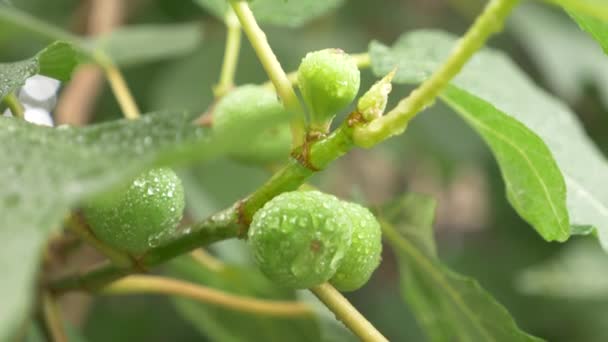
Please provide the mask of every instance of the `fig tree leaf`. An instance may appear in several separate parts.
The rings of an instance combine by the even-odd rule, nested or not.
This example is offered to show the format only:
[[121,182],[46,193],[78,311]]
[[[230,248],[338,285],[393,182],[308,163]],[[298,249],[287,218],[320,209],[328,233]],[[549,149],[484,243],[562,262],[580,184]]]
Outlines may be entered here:
[[533,265],[522,271],[516,279],[515,283],[518,290],[525,294],[546,297],[585,300],[595,300],[608,298],[608,275],[605,271],[608,266],[608,256],[593,240],[586,238],[577,238],[576,240],[568,243],[555,255],[539,264]]
[[5,152],[0,155],[0,216],[3,224],[0,228],[0,239],[6,244],[0,251],[0,268],[4,273],[0,288],[0,340],[6,340],[20,325],[27,313],[33,294],[39,259],[47,238],[54,231],[60,229],[63,217],[73,208],[86,199],[107,191],[128,182],[146,169],[163,166],[172,166],[215,157],[230,149],[244,146],[265,127],[251,123],[239,129],[238,139],[232,134],[226,137],[211,133],[210,129],[194,125],[191,121],[199,115],[177,112],[162,112],[146,115],[138,120],[121,120],[79,128],[63,126],[55,128],[38,126],[13,118],[0,116],[0,137]]
[[605,22],[608,22],[608,3],[604,0],[543,0],[546,2],[559,6],[568,11],[579,13],[585,15],[599,19]]
[[556,240],[563,241],[570,235],[566,205],[566,187],[561,173],[546,144],[534,133],[521,123],[512,119],[488,103],[456,87],[450,86],[444,91],[443,100],[462,116],[468,124],[474,128],[482,137],[492,150],[499,165],[505,183],[507,196],[511,204],[521,217],[527,220],[548,241]]
[[[608,59],[605,53],[591,37],[580,30],[577,26],[567,15],[538,6],[523,5],[512,14],[508,27],[509,31],[515,34],[532,59],[535,65],[542,73],[542,77],[553,91],[570,102],[580,101],[585,91],[585,83],[592,82],[597,85],[597,89],[604,102],[608,107]],[[564,63],[565,59],[569,63]]]
[[199,46],[202,40],[202,25],[198,23],[184,23],[186,24],[142,25],[137,25],[121,27],[107,34],[90,40],[89,47],[93,52],[101,51],[111,58],[114,63],[122,66],[139,64],[182,56],[192,51]]
[[593,37],[600,45],[603,49],[605,53],[608,53],[608,19],[601,20],[590,15],[585,14],[574,11],[568,11],[571,17],[577,22],[581,29],[585,31]]
[[146,24],[121,27],[111,32],[95,38],[86,38],[77,36],[61,28],[45,22],[8,4],[0,4],[0,23],[43,38],[50,42],[57,40],[68,42],[77,50],[90,61],[100,62],[100,51],[118,65],[130,65],[182,56],[194,50],[202,40],[202,26],[198,23],[170,24]]
[[3,27],[8,27],[37,36],[47,39],[49,41],[59,40],[68,42],[78,44],[80,39],[79,37],[63,29],[43,21],[15,7],[9,2],[0,2],[0,23],[2,23]]
[[23,85],[26,79],[36,74],[40,74],[64,81],[69,79],[73,70],[79,63],[81,56],[71,44],[64,42],[55,42],[40,52],[35,56],[25,60],[9,63],[0,63],[0,100],[8,94]]
[[[501,167],[510,202],[521,216],[529,222],[547,240],[564,241],[570,234],[569,222],[575,226],[592,226],[598,229],[598,234],[604,247],[608,247],[608,189],[604,185],[608,180],[608,164],[605,158],[587,135],[574,113],[564,104],[539,88],[502,53],[487,48],[474,56],[440,97],[466,119],[489,144]],[[375,42],[371,44],[371,56],[374,73],[382,75],[398,66],[394,82],[403,83],[421,82],[445,60],[456,40],[454,36],[436,31],[421,31],[402,36],[392,49]]]
[[434,200],[427,196],[411,193],[382,208],[378,215],[383,228],[384,235],[396,253],[401,281],[400,285],[402,296],[410,307],[420,326],[430,341],[539,341],[539,339],[524,332],[519,328],[506,309],[499,303],[474,280],[454,272],[442,264],[436,254],[432,228],[436,204]]

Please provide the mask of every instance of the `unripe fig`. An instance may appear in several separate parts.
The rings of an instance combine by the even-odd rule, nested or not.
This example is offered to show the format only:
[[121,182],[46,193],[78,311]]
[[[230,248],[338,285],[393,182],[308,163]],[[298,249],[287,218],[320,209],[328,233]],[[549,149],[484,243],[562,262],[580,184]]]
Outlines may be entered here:
[[368,281],[372,274],[379,265],[381,260],[382,245],[381,238],[381,228],[379,223],[373,214],[366,208],[354,203],[346,202],[342,202],[345,209],[344,212],[350,219],[352,226],[352,235],[351,244],[337,271],[330,281],[338,290],[345,291],[353,291],[361,287]]
[[326,282],[334,275],[351,244],[351,222],[344,213],[344,206],[336,197],[316,191],[295,191],[281,194],[270,201],[254,215],[248,234],[248,242],[252,249],[255,259],[261,270],[268,278],[285,287],[300,288],[307,288]]
[[92,231],[98,239],[119,250],[139,255],[149,249],[149,241],[156,236],[174,229],[181,220],[185,204],[184,191],[181,181],[174,171],[167,168],[151,169],[140,175],[131,183],[127,187],[112,193],[94,199],[85,204],[83,210],[84,215]]
[[229,137],[233,139],[238,139],[240,133],[244,128],[265,126],[269,128],[259,134],[253,141],[240,145],[239,149],[228,150],[230,157],[243,162],[257,164],[266,164],[285,160],[289,155],[291,144],[291,134],[288,123],[289,116],[273,91],[262,86],[246,85],[237,88],[226,95],[216,105],[213,115],[213,129],[217,134]]
[[349,55],[339,49],[326,49],[306,54],[298,69],[298,84],[304,99],[310,110],[310,127],[312,131],[327,132],[331,123],[337,113],[342,110],[352,102],[358,92],[360,84],[360,73],[355,60]]

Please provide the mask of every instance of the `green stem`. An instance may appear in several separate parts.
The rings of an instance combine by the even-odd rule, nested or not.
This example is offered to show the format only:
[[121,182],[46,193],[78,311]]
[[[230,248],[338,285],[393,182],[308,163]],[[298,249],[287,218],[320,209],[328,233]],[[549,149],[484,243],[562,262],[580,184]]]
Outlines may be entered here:
[[226,15],[225,21],[227,29],[226,45],[225,47],[224,58],[221,71],[219,83],[214,88],[214,94],[216,98],[222,97],[224,95],[234,87],[234,81],[240,48],[241,40],[241,28],[238,19],[232,10],[229,10]]
[[124,116],[131,120],[137,119],[141,116],[140,111],[130,90],[123,75],[115,64],[103,54],[96,54],[96,61],[103,69],[112,91],[119,105]]
[[168,235],[164,237],[158,242],[158,246],[153,246],[150,251],[143,256],[140,261],[141,265],[147,267],[157,265],[166,261],[174,257],[191,251],[197,248],[219,241],[242,236],[243,232],[247,228],[239,224],[239,217],[237,207],[235,206],[215,214],[208,218],[188,228],[178,231],[174,234]]
[[244,230],[243,226],[238,223],[238,216],[236,206],[214,215],[201,222],[189,227],[161,237],[156,241],[151,241],[151,250],[135,261],[135,265],[129,269],[105,262],[82,274],[73,274],[48,283],[50,289],[56,293],[61,293],[72,290],[81,290],[94,291],[113,281],[130,274],[140,272],[144,272],[149,268],[157,265],[177,256],[193,250],[199,247],[223,240],[240,236]]
[[84,221],[82,217],[76,214],[70,214],[66,222],[68,228],[84,241],[91,245],[110,260],[115,265],[121,268],[126,268],[131,267],[133,263],[132,259],[128,254],[118,251],[99,240],[92,232]]
[[388,341],[357,309],[353,307],[351,303],[334,288],[329,283],[325,283],[310,289],[335,315],[337,319],[343,322],[346,327],[350,330],[361,340],[367,342],[377,342]]
[[360,68],[361,69],[370,67],[371,63],[371,59],[368,53],[364,51],[364,53],[353,54],[351,55],[354,59],[359,69]]
[[127,269],[116,266],[107,261],[105,261],[81,273],[72,274],[50,282],[47,287],[56,295],[60,295],[66,292],[76,290],[93,292],[98,290],[102,287],[116,280],[136,272],[136,269]]
[[222,261],[218,259],[203,248],[198,248],[190,253],[190,257],[200,265],[209,270],[213,272],[220,272],[224,270],[226,266]]
[[101,290],[103,294],[119,295],[140,294],[157,294],[177,296],[195,300],[207,304],[211,304],[231,310],[259,315],[263,315],[281,317],[310,317],[314,316],[314,312],[310,307],[305,304],[293,301],[273,301],[236,295],[200,285],[179,280],[157,276],[151,276],[133,275],[112,283]]
[[63,324],[61,317],[60,311],[55,299],[50,293],[46,292],[42,296],[42,310],[47,331],[52,342],[66,342],[68,341]]
[[432,104],[439,94],[456,74],[458,74],[463,67],[473,55],[477,51],[482,47],[491,35],[501,30],[508,15],[519,0],[492,0],[467,32],[458,42],[445,62],[433,74],[407,97],[398,103],[396,107],[384,116],[356,129],[353,137],[357,145],[364,147],[370,147],[394,135],[401,134],[406,128],[408,123],[415,115],[428,106]]
[[268,75],[274,86],[285,107],[293,116],[291,123],[291,127],[293,139],[293,148],[298,147],[304,142],[305,132],[305,120],[304,111],[294,90],[289,79],[272,50],[269,44],[265,34],[258,25],[252,12],[247,2],[242,0],[230,0],[230,3],[263,67]]
[[19,118],[24,118],[24,114],[25,110],[23,106],[18,99],[14,92],[8,94],[4,97],[3,101],[10,110],[12,115]]
[[293,158],[269,180],[246,199],[242,206],[241,218],[242,222],[246,224],[250,222],[253,214],[263,206],[268,201],[282,192],[295,190],[316,172],[322,170],[332,161],[343,155],[354,146],[351,139],[352,129],[348,124],[348,119],[337,129],[333,132],[325,139],[314,142],[309,147],[309,153],[304,153],[297,159]]

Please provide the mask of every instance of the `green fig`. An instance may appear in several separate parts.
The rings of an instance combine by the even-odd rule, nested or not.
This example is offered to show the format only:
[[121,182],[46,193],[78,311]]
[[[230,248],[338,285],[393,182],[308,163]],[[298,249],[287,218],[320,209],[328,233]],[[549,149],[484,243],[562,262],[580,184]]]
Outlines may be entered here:
[[249,127],[262,125],[268,128],[257,135],[254,140],[243,144],[238,144],[239,148],[234,148],[228,151],[229,156],[238,161],[253,164],[268,164],[285,160],[289,156],[291,145],[291,133],[288,122],[289,116],[282,105],[278,100],[274,91],[265,87],[254,85],[246,85],[237,88],[226,95],[217,104],[213,113],[213,129],[215,133],[224,137],[228,137],[232,140],[238,139],[241,131]]
[[334,275],[351,244],[351,221],[343,214],[344,208],[340,200],[333,196],[316,191],[295,191],[281,194],[264,205],[254,216],[248,232],[248,242],[252,249],[256,261],[261,270],[268,278],[285,287],[298,288],[308,288],[326,282]]
[[381,228],[379,223],[373,214],[366,208],[354,203],[346,202],[342,202],[345,209],[344,211],[351,221],[352,227],[352,235],[351,244],[337,271],[330,281],[338,290],[345,291],[353,291],[363,286],[368,281],[372,274],[379,265],[381,260],[382,245],[381,236]]
[[162,233],[172,231],[181,220],[185,204],[184,190],[180,178],[170,169],[164,168],[150,170],[142,174],[130,183],[127,187],[91,200],[83,206],[83,213],[92,231],[98,239],[119,250],[128,252],[135,255],[140,255],[150,248],[150,240]]
[[347,107],[354,99],[359,89],[360,83],[360,73],[354,58],[339,49],[325,49],[320,51],[310,52],[304,57],[297,71],[298,84],[305,102],[310,110],[310,130],[324,133],[327,132],[333,119],[337,113]]

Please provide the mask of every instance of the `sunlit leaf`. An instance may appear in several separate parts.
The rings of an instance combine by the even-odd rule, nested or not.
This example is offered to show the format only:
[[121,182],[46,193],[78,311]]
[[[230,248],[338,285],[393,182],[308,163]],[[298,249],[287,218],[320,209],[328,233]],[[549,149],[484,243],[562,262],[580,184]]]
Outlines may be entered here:
[[[492,150],[501,169],[509,201],[518,213],[525,219],[547,240],[564,241],[570,236],[570,229],[566,207],[566,188],[564,177],[570,180],[582,178],[582,174],[563,175],[570,168],[582,173],[578,167],[579,159],[573,160],[572,147],[597,153],[577,125],[574,117],[565,107],[539,90],[503,56],[497,53],[486,51],[475,56],[466,68],[442,94],[441,98],[459,113],[481,135]],[[423,31],[402,36],[392,49],[374,42],[370,49],[374,72],[379,75],[398,67],[394,83],[421,82],[446,58],[454,42],[451,36],[437,32]],[[573,198],[576,194],[570,188],[570,210],[583,209],[582,198]],[[562,139],[568,131],[570,138],[566,144]],[[564,119],[557,120],[558,115]]]

